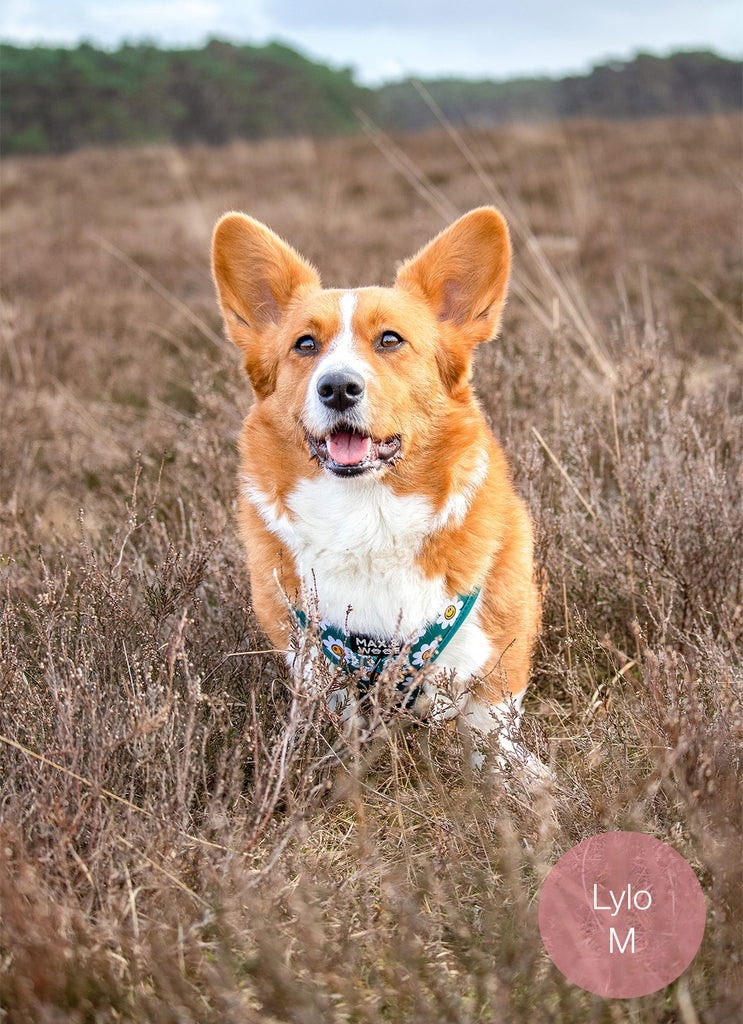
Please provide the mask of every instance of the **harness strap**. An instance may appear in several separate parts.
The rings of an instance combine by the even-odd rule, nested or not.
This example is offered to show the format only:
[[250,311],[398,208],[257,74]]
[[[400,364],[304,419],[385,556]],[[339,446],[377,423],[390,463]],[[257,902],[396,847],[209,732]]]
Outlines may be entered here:
[[[321,620],[318,625],[324,655],[330,662],[343,668],[349,674],[359,672],[360,684],[364,691],[369,689],[389,661],[402,655],[405,648],[404,661],[409,671],[397,686],[406,695],[402,706],[411,706],[422,692],[421,686],[415,684],[415,670],[436,661],[464,622],[481,593],[478,587],[468,595],[458,595],[446,604],[438,616],[414,637],[404,640],[382,640],[368,635],[350,632]],[[307,626],[307,617],[301,609],[295,607],[294,614],[301,627]]]

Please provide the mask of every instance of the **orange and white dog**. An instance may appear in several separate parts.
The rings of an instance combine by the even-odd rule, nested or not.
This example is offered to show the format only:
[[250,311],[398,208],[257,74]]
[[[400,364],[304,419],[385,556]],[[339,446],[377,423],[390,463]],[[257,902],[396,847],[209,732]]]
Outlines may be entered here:
[[[259,622],[277,647],[289,649],[292,616],[284,595],[314,594],[324,630],[323,653],[336,663],[379,665],[387,656],[407,653],[410,668],[424,664],[445,670],[450,697],[442,712],[484,733],[517,716],[528,681],[531,655],[541,616],[534,577],[532,528],[526,508],[513,489],[504,452],[489,431],[470,384],[473,349],[496,334],[507,288],[511,252],[506,225],[496,209],[479,208],[462,217],[401,266],[394,286],[324,291],[316,270],[266,226],[240,213],[229,213],[218,222],[213,239],[213,270],[228,335],[242,351],[255,398],[241,437],[240,526],[248,554],[253,604]],[[414,672],[409,683],[418,698]]]

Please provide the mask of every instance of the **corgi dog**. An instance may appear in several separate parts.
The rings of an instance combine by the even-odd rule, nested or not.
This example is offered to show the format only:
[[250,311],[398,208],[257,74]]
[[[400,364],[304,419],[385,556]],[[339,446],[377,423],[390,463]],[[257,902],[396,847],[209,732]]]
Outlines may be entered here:
[[[240,348],[255,397],[239,443],[241,463],[239,525],[247,551],[253,606],[260,624],[278,649],[290,649],[293,604],[311,592],[322,621],[322,652],[335,664],[378,668],[390,656],[406,662],[405,684],[418,701],[424,690],[436,713],[457,719],[482,734],[518,718],[540,620],[540,602],[534,574],[532,525],[523,501],[515,494],[504,452],[489,430],[470,383],[474,348],[495,337],[506,295],[511,249],[506,224],[495,208],[483,207],[467,213],[399,267],[394,286],[324,290],[314,267],[262,223],[240,213],[227,213],[216,225],[213,241],[213,272],[228,337]],[[447,684],[449,697],[437,701],[436,675]],[[417,686],[415,666],[426,666],[426,684]]]

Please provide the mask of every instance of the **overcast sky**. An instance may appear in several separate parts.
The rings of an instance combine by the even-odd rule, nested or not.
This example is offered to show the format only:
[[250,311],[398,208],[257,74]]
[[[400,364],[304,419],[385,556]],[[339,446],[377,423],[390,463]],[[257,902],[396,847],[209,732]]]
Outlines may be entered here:
[[200,44],[211,36],[258,44],[277,38],[313,57],[338,66],[354,66],[360,80],[371,84],[409,74],[432,76],[448,74],[500,78],[523,74],[581,72],[608,58],[628,58],[640,49],[662,54],[678,48],[710,48],[739,57],[743,52],[743,7],[739,0],[571,0],[566,4],[551,0],[369,0],[160,0],[3,0],[0,10],[0,39],[26,44],[37,42],[71,45],[83,39],[105,46],[146,39],[168,46]]

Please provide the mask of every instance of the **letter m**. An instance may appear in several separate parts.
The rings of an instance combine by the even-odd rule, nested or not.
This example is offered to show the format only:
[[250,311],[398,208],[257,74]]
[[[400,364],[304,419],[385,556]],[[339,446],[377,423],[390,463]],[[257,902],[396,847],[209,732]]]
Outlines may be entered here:
[[635,952],[634,934],[635,930],[634,927],[630,928],[625,939],[624,945],[622,945],[614,928],[610,927],[610,953],[614,952],[614,943],[615,939],[620,953],[624,953],[631,938],[631,953]]

